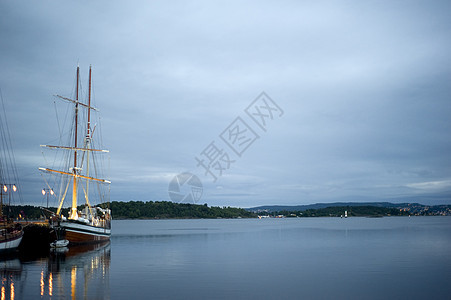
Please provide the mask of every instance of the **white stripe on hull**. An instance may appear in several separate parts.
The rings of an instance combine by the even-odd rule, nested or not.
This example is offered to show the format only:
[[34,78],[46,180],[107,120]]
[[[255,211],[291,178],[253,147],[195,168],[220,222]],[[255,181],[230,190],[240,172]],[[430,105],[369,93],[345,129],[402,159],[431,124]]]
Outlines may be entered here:
[[97,227],[86,224],[75,223],[69,222],[61,222],[60,226],[65,229],[68,230],[68,229],[76,231],[81,231],[83,232],[88,231],[93,234],[101,234],[106,235],[104,234],[110,235],[111,233],[111,229],[109,229],[101,227]]
[[61,222],[60,226],[65,229],[66,233],[66,239],[71,243],[82,243],[99,242],[109,240],[111,233],[111,229],[108,229],[100,227],[91,226],[87,224],[83,224],[70,222]]

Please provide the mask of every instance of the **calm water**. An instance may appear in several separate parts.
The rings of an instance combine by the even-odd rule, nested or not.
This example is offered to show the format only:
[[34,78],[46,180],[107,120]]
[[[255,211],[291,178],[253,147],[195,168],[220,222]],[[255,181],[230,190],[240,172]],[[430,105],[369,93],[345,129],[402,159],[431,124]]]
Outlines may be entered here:
[[388,218],[310,218],[286,219],[184,220],[114,221],[111,243],[92,249],[70,249],[66,252],[52,254],[39,259],[14,258],[0,262],[2,281],[1,299],[83,299],[326,299],[451,299],[451,217],[393,217]]

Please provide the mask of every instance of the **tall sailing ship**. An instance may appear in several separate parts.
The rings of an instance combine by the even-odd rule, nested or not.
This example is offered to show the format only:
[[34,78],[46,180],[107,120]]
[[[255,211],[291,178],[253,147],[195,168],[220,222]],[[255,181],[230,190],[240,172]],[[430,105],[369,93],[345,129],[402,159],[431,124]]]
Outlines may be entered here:
[[[23,237],[23,229],[21,224],[17,223],[12,219],[3,213],[3,201],[9,197],[11,193],[17,191],[17,187],[15,185],[7,184],[2,184],[0,194],[0,253],[5,252],[13,251],[18,248],[20,244]],[[8,195],[8,186],[10,186],[11,190]]]
[[[59,200],[57,211],[49,218],[50,226],[54,228],[57,233],[58,238],[67,240],[72,244],[76,244],[106,241],[110,239],[111,231],[111,211],[109,207],[109,187],[110,181],[103,179],[102,167],[98,165],[102,160],[100,156],[109,150],[101,150],[98,146],[100,141],[99,124],[93,122],[93,114],[98,110],[91,105],[91,66],[89,70],[89,84],[87,102],[79,99],[81,87],[79,67],[77,65],[75,96],[71,98],[55,95],[61,100],[69,105],[68,113],[72,115],[69,119],[71,124],[68,139],[65,143],[60,140],[61,145],[41,145],[41,147],[64,153],[54,160],[61,165],[54,168],[38,168],[42,171],[49,174],[59,188],[55,192]],[[71,197],[71,207],[67,217],[62,214],[65,199]],[[46,180],[47,187],[53,190],[52,183]]]
[[8,208],[4,206],[10,207],[14,202],[14,199],[21,195],[17,187],[18,181],[18,177],[15,163],[14,154],[12,148],[10,136],[6,118],[6,112],[4,109],[3,98],[0,92],[1,99],[0,106],[0,253],[15,250],[21,242],[23,235],[23,230],[21,224],[14,222],[14,219],[8,213]]

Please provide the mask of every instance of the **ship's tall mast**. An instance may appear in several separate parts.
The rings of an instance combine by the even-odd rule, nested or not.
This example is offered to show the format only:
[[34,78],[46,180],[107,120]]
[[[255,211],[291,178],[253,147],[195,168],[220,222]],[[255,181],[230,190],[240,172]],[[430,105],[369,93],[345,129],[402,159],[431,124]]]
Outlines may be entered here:
[[[88,114],[87,126],[86,145],[86,149],[90,148],[91,137],[90,126],[91,98],[91,66],[90,64],[89,73],[89,80],[88,101],[88,110],[87,114]],[[91,211],[91,207],[89,203],[89,180],[87,180],[86,183],[86,201]],[[90,151],[87,151],[87,162],[86,160],[87,165],[86,176],[89,176],[89,163]],[[92,215],[92,210],[91,213]]]
[[[74,151],[74,152],[73,179],[72,205],[70,219],[78,219],[77,208],[77,168],[77,150]],[[78,112],[79,90],[79,66],[77,66],[76,90],[75,113],[75,125],[74,144],[74,148],[77,149],[78,129]]]
[[90,117],[91,99],[91,66],[90,64],[89,75],[89,83],[88,100],[88,107],[89,107],[88,111],[88,115],[87,132],[87,137],[90,137]]

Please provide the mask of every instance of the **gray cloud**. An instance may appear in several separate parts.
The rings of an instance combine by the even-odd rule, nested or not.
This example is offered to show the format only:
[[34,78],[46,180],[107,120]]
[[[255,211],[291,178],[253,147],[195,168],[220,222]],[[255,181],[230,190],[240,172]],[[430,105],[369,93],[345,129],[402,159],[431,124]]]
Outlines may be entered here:
[[[0,50],[0,84],[10,112],[10,123],[27,202],[39,204],[43,181],[36,169],[44,163],[39,145],[49,141],[57,134],[53,94],[71,95],[76,65],[80,63],[85,90],[89,63],[93,65],[94,95],[103,117],[104,142],[111,151],[111,200],[168,200],[167,187],[172,176],[185,171],[197,172],[204,185],[203,201],[213,205],[250,206],[264,204],[296,204],[341,200],[412,200],[449,203],[451,171],[449,155],[451,149],[450,130],[451,96],[449,55],[451,48],[450,2],[398,1],[339,1],[225,2],[194,1],[189,3],[156,1],[127,4],[99,1],[95,3],[43,2],[32,7],[24,1],[1,2],[0,35],[2,43]],[[284,109],[285,115],[270,124],[267,133],[259,132],[261,138],[214,183],[197,165],[194,158],[238,116],[245,116],[244,110],[263,89]]]

